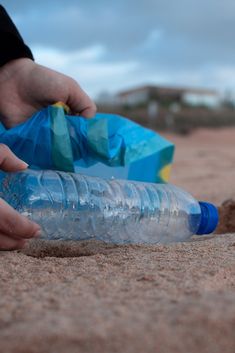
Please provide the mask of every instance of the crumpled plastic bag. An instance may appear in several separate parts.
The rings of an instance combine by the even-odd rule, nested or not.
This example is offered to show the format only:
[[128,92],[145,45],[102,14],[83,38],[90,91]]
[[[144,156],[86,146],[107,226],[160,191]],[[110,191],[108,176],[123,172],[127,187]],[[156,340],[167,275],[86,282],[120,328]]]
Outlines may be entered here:
[[10,129],[6,129],[1,123],[0,130],[0,143],[7,144],[15,154],[29,164],[31,168],[48,169],[54,169],[71,172],[77,172],[109,178],[113,177],[154,182],[168,181],[170,165],[173,159],[174,145],[156,133],[137,124],[123,117],[116,115],[99,113],[92,119],[85,119],[81,117],[67,115],[62,105],[55,105],[46,108],[38,112],[25,122]]

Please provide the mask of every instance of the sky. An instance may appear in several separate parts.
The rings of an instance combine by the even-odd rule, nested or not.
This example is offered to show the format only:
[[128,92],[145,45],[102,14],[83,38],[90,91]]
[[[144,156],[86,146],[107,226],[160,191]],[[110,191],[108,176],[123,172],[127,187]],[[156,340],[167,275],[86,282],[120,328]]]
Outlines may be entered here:
[[235,0],[146,0],[56,0],[24,1],[7,0],[1,1],[17,26],[22,36],[33,52],[36,62],[73,77],[94,99],[102,92],[114,93],[126,89],[142,85],[151,84],[171,86],[211,88],[223,92],[235,91]]

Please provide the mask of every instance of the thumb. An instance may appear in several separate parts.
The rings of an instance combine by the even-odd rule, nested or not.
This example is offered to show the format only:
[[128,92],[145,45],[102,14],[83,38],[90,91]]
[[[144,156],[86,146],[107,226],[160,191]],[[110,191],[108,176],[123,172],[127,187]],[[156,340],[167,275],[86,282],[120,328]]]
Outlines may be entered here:
[[14,155],[14,154],[6,145],[2,144],[0,144],[0,169],[1,169],[5,171],[18,171],[26,169],[28,166],[28,164],[23,161]]
[[78,114],[86,118],[90,118],[94,117],[95,114],[97,109],[95,104],[90,98],[82,89],[77,83],[77,82],[68,78],[67,82],[68,82],[69,93],[67,99],[65,103],[67,104],[70,109],[72,114],[78,115]]

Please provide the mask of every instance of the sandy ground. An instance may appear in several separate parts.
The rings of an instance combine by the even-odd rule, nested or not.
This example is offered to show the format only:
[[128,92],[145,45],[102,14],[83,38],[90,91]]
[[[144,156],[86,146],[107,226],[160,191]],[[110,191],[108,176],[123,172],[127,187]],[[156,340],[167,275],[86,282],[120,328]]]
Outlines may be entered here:
[[[49,244],[38,241],[30,244],[24,251],[0,253],[0,352],[35,353],[50,352],[61,353],[84,352],[95,353],[114,352],[130,353],[134,352],[191,353],[235,353],[235,233],[195,239],[187,243],[152,246],[112,246],[93,242],[85,243],[59,243]],[[209,131],[202,130],[186,137],[170,136],[176,144],[176,155],[171,182],[183,187],[198,198],[214,202],[219,205],[226,199],[235,198],[235,166],[234,129]]]

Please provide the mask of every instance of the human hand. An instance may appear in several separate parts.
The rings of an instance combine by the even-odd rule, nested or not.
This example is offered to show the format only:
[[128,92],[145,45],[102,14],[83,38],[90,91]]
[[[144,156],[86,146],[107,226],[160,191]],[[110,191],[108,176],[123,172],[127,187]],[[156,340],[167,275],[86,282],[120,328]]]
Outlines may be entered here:
[[[31,238],[36,237],[40,234],[40,226],[21,215],[10,206],[4,200],[0,199],[0,250],[12,250],[22,248],[26,244],[27,240]],[[27,168],[27,164],[15,156],[6,145],[0,144],[0,169],[7,171],[18,171],[23,170]]]
[[40,65],[27,58],[16,59],[11,61],[0,68],[0,116],[1,120],[8,129],[28,119],[34,113],[44,107],[60,101],[66,104],[70,109],[72,114],[77,115],[81,115],[87,118],[94,117],[96,110],[96,106],[88,96],[81,88],[75,80],[67,76]]

